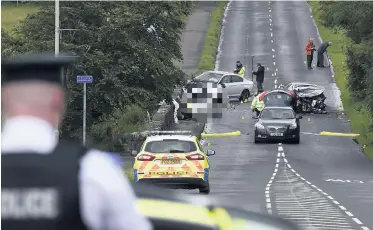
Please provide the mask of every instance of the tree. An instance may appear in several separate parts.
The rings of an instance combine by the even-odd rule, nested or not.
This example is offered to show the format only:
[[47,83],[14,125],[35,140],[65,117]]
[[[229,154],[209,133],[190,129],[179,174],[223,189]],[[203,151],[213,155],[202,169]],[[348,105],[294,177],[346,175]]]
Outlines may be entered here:
[[[82,87],[74,82],[77,75],[94,75],[94,83],[87,86],[87,125],[89,129],[96,127],[92,138],[102,142],[102,137],[96,133],[100,124],[104,122],[106,126],[116,126],[113,117],[114,112],[117,120],[119,114],[128,112],[125,108],[134,104],[143,111],[153,111],[157,106],[158,102],[171,93],[176,86],[184,81],[184,73],[174,64],[174,60],[181,60],[182,56],[179,43],[182,30],[185,26],[184,19],[191,12],[192,4],[187,2],[60,2],[61,28],[76,29],[69,32],[63,31],[60,48],[65,51],[70,51],[79,56],[78,63],[67,72],[69,93],[69,104],[62,127],[61,135],[65,138],[80,138],[82,114]],[[40,11],[27,17],[16,30],[17,37],[22,41],[18,49],[10,48],[13,53],[54,50],[54,3],[48,3],[42,5]],[[9,39],[9,44],[13,44],[13,40]],[[124,118],[128,114],[123,114]]]

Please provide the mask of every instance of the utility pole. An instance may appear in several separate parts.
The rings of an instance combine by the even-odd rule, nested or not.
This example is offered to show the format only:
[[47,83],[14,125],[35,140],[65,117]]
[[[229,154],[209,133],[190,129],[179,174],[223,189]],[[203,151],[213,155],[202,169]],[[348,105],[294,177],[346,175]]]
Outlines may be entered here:
[[[59,55],[60,49],[60,13],[59,0],[55,0],[55,55],[56,57]],[[56,133],[57,139],[59,138],[59,123],[58,121]],[[61,69],[61,79],[63,76],[63,72]]]
[[58,56],[59,54],[60,36],[60,13],[59,0],[55,0],[55,55]]

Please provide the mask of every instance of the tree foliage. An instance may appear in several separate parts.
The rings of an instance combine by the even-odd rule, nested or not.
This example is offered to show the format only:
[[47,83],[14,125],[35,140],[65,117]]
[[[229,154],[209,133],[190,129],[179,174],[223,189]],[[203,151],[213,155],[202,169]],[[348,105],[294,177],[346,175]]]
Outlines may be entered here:
[[[104,1],[94,2],[76,2],[62,1],[60,5],[60,29],[74,29],[61,31],[60,51],[70,51],[80,57],[77,64],[67,72],[69,94],[68,98],[69,104],[63,123],[61,134],[63,138],[80,138],[82,119],[82,85],[76,84],[76,75],[94,75],[94,83],[87,86],[87,124],[94,142],[108,143],[107,137],[100,133],[107,129],[102,127],[113,127],[114,133],[130,131],[140,126],[144,120],[139,118],[133,125],[125,122],[116,123],[125,119],[132,119],[155,109],[159,101],[170,95],[176,85],[181,84],[184,80],[184,73],[173,63],[182,59],[181,49],[179,44],[181,32],[185,25],[184,19],[189,15],[192,9],[192,2],[167,1],[163,2],[108,2]],[[1,51],[9,55],[19,53],[54,50],[54,2],[42,4],[39,12],[30,15],[18,25],[15,31],[16,36],[12,37],[2,31],[2,46],[6,48]]]
[[347,35],[352,39],[353,43],[347,48],[347,64],[350,74],[348,78],[349,88],[354,98],[364,103],[369,107],[371,112],[373,113],[373,29],[372,25],[373,19],[373,2],[369,1],[343,2],[327,1],[329,2],[321,2],[321,6],[322,18],[326,26],[333,27],[337,27],[345,29]]

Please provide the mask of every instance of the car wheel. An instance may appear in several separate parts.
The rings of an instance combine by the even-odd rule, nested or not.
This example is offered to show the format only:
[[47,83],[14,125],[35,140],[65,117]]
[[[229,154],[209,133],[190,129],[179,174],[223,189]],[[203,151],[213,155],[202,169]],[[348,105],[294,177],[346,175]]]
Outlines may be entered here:
[[244,101],[249,99],[250,95],[250,91],[248,89],[244,89],[246,90],[243,90],[239,99],[240,101]]
[[208,182],[207,185],[201,188],[199,188],[199,192],[202,194],[209,194],[210,192],[210,186]]

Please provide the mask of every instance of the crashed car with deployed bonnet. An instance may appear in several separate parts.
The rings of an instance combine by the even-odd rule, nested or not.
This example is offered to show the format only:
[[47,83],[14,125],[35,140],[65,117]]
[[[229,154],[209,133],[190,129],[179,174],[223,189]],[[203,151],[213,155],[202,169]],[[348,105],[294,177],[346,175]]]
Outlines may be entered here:
[[296,99],[296,102],[294,110],[300,113],[312,113],[325,114],[327,113],[326,108],[327,107],[325,103],[326,97],[324,94],[325,89],[323,86],[315,85],[315,84],[295,82],[296,83],[290,83],[283,88],[294,95]]

